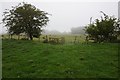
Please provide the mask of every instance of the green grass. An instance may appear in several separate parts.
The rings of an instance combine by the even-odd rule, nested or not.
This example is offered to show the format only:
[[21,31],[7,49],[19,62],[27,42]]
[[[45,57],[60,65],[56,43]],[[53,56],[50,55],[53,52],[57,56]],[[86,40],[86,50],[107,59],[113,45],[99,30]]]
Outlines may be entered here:
[[45,44],[38,41],[34,41],[16,40],[11,40],[3,39],[2,50],[2,58],[3,62],[2,67],[3,72],[2,73],[3,78],[29,78],[45,78],[43,77],[50,78],[74,78],[117,78],[118,76],[118,44],[116,43],[103,43],[99,44],[95,43],[83,44],[85,43],[73,44],[55,45],[49,44]]

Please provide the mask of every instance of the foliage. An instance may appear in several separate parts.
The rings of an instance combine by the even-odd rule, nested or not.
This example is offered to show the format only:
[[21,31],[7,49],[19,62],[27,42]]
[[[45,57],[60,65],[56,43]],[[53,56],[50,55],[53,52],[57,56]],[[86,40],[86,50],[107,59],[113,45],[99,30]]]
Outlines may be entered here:
[[40,10],[41,9],[38,9],[34,6],[30,4],[24,3],[25,2],[21,3],[17,6],[11,8],[13,9],[9,10],[7,9],[4,13],[4,15],[3,22],[8,29],[9,33],[9,34],[13,34],[20,35],[18,34],[23,33],[27,34],[27,35],[32,41],[33,37],[39,37],[39,34],[40,36],[42,30],[41,29],[42,27],[47,25],[47,23],[49,20],[48,15],[47,17],[48,13],[45,12]]
[[104,16],[105,17],[101,17],[100,21],[99,19],[96,19],[95,23],[90,24],[87,26],[85,28],[86,33],[90,35],[89,36],[91,37],[92,40],[93,38],[95,42],[110,41],[116,40],[118,35],[120,34],[118,34],[119,28],[118,30],[119,25],[117,21],[117,18],[116,18],[109,16],[102,12]]

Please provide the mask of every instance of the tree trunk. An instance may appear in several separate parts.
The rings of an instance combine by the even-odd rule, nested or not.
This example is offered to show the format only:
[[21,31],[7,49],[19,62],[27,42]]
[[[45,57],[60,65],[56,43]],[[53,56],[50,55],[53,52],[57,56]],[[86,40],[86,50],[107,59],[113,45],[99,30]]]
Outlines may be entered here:
[[33,40],[33,37],[30,33],[29,38],[30,36],[30,40]]

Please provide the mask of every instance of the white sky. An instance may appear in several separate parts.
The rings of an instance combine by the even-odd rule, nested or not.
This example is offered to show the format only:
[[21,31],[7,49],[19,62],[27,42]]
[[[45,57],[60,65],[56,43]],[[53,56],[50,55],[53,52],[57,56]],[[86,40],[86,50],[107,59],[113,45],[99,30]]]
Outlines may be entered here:
[[[88,24],[89,24],[90,17],[93,17],[93,22],[96,18],[100,18],[100,16],[103,15],[99,12],[102,11],[111,16],[114,15],[116,17],[118,17],[118,1],[116,0],[103,0],[105,1],[93,0],[90,1],[86,0],[85,1],[79,0],[80,1],[76,0],[56,0],[58,1],[52,0],[47,0],[41,1],[39,0],[39,2],[34,0],[34,3],[33,0],[30,1],[32,2],[25,0],[24,1],[32,4],[38,8],[49,13],[50,14],[52,14],[52,16],[50,16],[50,21],[46,27],[45,29],[52,30],[57,30],[61,32],[67,31],[68,33],[72,27],[75,27],[84,26]],[[18,4],[18,0],[17,2],[14,0],[11,1],[11,0],[9,2],[5,0],[0,2],[0,21],[2,18],[2,12],[6,9],[11,9],[11,6],[17,5]],[[2,28],[2,25],[0,25],[0,33],[5,33],[5,28]],[[19,2],[23,2],[23,0],[19,0]]]

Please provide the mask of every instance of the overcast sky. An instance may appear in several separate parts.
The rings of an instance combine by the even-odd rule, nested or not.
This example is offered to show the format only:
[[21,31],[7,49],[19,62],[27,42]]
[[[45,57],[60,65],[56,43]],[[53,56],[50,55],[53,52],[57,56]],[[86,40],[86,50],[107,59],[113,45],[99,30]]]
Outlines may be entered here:
[[[67,31],[68,33],[72,27],[75,27],[84,26],[88,24],[89,24],[90,17],[93,17],[93,22],[96,18],[100,18],[100,16],[103,15],[99,12],[102,11],[107,14],[111,16],[114,15],[116,17],[118,17],[118,2],[112,2],[114,1],[108,2],[109,1],[103,2],[104,1],[100,2],[85,2],[71,1],[73,2],[69,1],[64,1],[58,2],[54,1],[48,2],[49,1],[43,2],[33,2],[25,1],[32,4],[38,8],[49,13],[50,14],[51,14],[53,15],[49,17],[50,19],[49,23],[48,24],[45,29],[52,30],[57,30],[61,32]],[[0,2],[0,15],[1,13],[0,18],[1,21],[2,17],[2,12],[6,9],[11,9],[11,6],[14,6],[18,4],[18,2],[9,2],[5,1],[7,2]],[[0,33],[5,32],[5,28],[4,27],[3,29],[1,24],[0,26],[0,30],[2,29],[2,31],[1,30]]]

